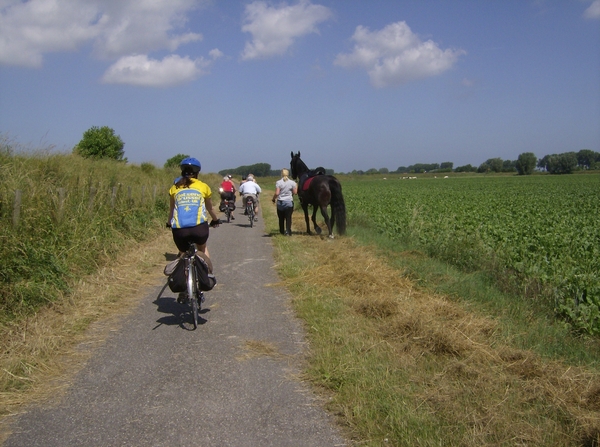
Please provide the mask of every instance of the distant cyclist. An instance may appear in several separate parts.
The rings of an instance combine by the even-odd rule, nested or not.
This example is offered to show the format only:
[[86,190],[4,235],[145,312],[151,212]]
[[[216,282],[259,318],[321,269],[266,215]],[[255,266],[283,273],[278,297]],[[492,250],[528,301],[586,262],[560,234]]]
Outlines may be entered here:
[[[246,181],[240,185],[239,190],[240,195],[242,195],[244,205],[246,202],[246,198],[251,197],[253,201],[254,207],[255,216],[258,215],[259,203],[258,195],[262,192],[260,186],[256,182],[252,174],[250,174],[246,177]],[[255,217],[255,222],[259,218]]]
[[202,165],[197,159],[189,157],[184,159],[180,164],[181,172],[181,177],[177,178],[169,190],[170,198],[170,208],[168,226],[172,228],[173,240],[182,255],[188,248],[190,242],[196,243],[199,250],[210,256],[206,245],[209,235],[209,224],[207,218],[208,213],[211,218],[210,227],[218,227],[219,221],[213,209],[211,189],[207,184],[197,179]]
[[[222,212],[225,208],[224,200],[229,200],[235,202],[235,197],[236,189],[235,185],[231,179],[231,175],[229,175],[224,177],[220,185],[220,192],[221,202],[220,209]],[[235,218],[232,212],[231,217],[233,221]]]

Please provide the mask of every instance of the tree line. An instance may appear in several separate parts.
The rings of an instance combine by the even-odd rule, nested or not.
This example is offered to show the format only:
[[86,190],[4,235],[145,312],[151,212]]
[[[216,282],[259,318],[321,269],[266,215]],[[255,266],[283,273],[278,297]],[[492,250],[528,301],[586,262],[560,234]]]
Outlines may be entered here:
[[498,157],[489,159],[482,163],[477,167],[470,164],[454,168],[453,162],[433,163],[419,163],[408,166],[400,166],[395,171],[391,171],[386,168],[376,169],[372,168],[366,171],[356,170],[348,173],[357,175],[368,174],[378,174],[397,173],[401,174],[435,172],[439,173],[450,172],[466,172],[489,173],[513,172],[522,175],[531,175],[536,169],[553,174],[568,174],[578,170],[591,170],[600,169],[600,153],[587,149],[583,149],[577,152],[572,151],[563,153],[546,155],[542,158],[538,159],[534,153],[530,152],[521,153],[516,160],[504,160]]
[[[530,175],[537,169],[552,174],[568,174],[578,170],[587,170],[600,169],[600,153],[589,149],[583,149],[577,152],[572,151],[558,154],[550,154],[538,159],[534,153],[530,152],[521,153],[516,160],[504,160],[498,157],[489,159],[476,167],[469,164],[454,168],[453,162],[431,163],[419,163],[408,166],[400,166],[394,171],[390,171],[386,168],[363,170],[354,170],[349,174],[372,174],[403,173],[448,172],[469,172],[488,173],[515,172],[521,175]],[[105,158],[128,162],[124,155],[124,144],[120,137],[108,126],[99,127],[95,126],[84,132],[82,140],[74,147],[73,152],[86,158]],[[271,169],[270,163],[257,163],[255,164],[222,170],[217,173],[224,176],[229,174],[243,177],[251,173],[257,177],[280,176],[280,171]],[[165,167],[176,167],[185,158],[190,155],[178,154],[165,162]],[[334,174],[334,169],[326,169],[327,174]]]

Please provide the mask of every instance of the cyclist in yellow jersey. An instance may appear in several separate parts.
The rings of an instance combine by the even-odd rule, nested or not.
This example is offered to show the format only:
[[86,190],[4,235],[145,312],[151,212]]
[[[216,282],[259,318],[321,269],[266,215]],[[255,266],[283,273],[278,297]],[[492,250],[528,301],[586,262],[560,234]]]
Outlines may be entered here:
[[187,250],[190,242],[196,243],[199,250],[209,256],[206,245],[209,235],[209,223],[206,215],[211,217],[210,227],[218,227],[219,221],[213,209],[212,200],[212,192],[209,186],[197,178],[201,168],[201,164],[197,159],[189,157],[183,160],[180,165],[181,169],[181,177],[175,180],[169,191],[170,197],[170,211],[167,226],[172,227],[173,239],[181,255]]

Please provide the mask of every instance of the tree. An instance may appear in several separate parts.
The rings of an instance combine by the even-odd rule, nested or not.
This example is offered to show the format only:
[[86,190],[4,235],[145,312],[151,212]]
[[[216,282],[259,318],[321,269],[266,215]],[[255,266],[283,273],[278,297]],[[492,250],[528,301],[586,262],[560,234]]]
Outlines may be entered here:
[[551,160],[550,169],[550,173],[555,174],[569,174],[574,171],[578,164],[577,160],[577,156],[575,152],[568,152],[566,153],[562,153],[557,156]]
[[568,152],[566,153],[547,155],[538,162],[538,167],[546,169],[550,174],[567,174],[571,173],[576,169],[578,164],[577,155],[575,152]]
[[583,169],[594,169],[595,163],[598,158],[599,154],[594,151],[587,149],[581,149],[577,154],[577,158],[579,166]]
[[537,157],[531,152],[520,153],[516,162],[516,168],[519,175],[531,175],[536,167],[537,161]]
[[484,162],[477,168],[477,172],[480,173],[486,173],[490,171],[491,169],[490,165],[486,162]]
[[502,164],[502,172],[514,172],[516,169],[516,160],[504,160]]
[[442,162],[440,165],[440,170],[443,171],[451,172],[453,168],[453,162]]
[[178,167],[180,164],[183,159],[190,157],[189,155],[183,154],[180,153],[168,159],[164,165],[164,168]]
[[550,161],[552,157],[556,157],[556,153],[551,155],[546,155],[542,158],[538,160],[537,167],[544,170],[549,171],[549,169]]
[[499,158],[488,159],[485,163],[489,166],[491,171],[498,173],[498,172],[502,172],[503,166],[503,161],[502,159],[498,157]]
[[477,168],[471,165],[472,164],[468,164],[466,165],[457,167],[455,170],[455,172],[477,172]]
[[271,165],[266,163],[255,163],[257,164],[250,165],[240,166],[236,168],[225,169],[218,172],[220,175],[233,174],[243,176],[245,176],[251,173],[256,177],[268,177],[271,173]]
[[73,152],[85,158],[102,159],[112,159],[120,161],[128,161],[123,157],[124,153],[124,143],[118,135],[115,135],[115,131],[111,128],[107,126],[99,127],[94,126],[84,132],[82,140],[78,144],[73,150]]

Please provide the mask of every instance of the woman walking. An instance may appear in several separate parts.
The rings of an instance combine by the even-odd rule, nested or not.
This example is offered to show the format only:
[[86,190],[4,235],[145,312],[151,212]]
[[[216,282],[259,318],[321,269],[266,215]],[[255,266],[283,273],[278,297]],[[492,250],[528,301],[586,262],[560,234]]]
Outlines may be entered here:
[[291,236],[291,231],[292,215],[294,208],[293,195],[297,194],[297,184],[293,180],[289,179],[289,171],[283,168],[281,172],[282,178],[276,182],[276,188],[275,193],[272,199],[272,202],[277,204],[277,213],[279,220],[279,229],[281,234],[284,235]]

